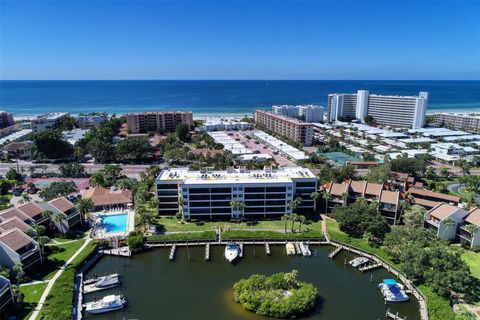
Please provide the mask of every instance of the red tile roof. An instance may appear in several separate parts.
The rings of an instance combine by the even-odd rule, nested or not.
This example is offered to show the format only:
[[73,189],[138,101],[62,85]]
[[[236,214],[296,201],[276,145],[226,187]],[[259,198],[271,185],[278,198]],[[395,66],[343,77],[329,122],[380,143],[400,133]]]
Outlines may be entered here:
[[429,215],[436,218],[440,220],[443,220],[447,218],[453,213],[458,210],[459,210],[459,208],[446,203],[442,203],[437,206],[433,208],[429,211]]
[[69,201],[65,198],[63,197],[59,197],[59,198],[49,201],[50,204],[55,207],[59,210],[64,213],[73,208],[75,208],[74,207],[73,203]]
[[34,241],[19,229],[17,228],[13,228],[1,234],[0,235],[0,242],[1,242],[14,251],[16,251],[33,242]]
[[424,196],[441,200],[443,200],[458,203],[460,199],[458,196],[449,195],[422,189],[415,189],[413,188],[409,190],[409,193],[413,195],[413,196],[418,195]]
[[383,190],[381,194],[380,201],[380,202],[385,203],[397,205],[399,201],[399,192],[390,191],[386,190]]
[[25,213],[27,215],[32,218],[36,217],[42,214],[43,210],[42,208],[35,203],[33,202],[28,202],[30,203],[26,203],[16,208],[18,209]]
[[30,228],[28,224],[24,223],[22,220],[15,216],[15,217],[10,218],[0,223],[0,232],[1,230],[5,231],[9,230],[13,228],[17,228],[23,231],[24,231],[29,228]]
[[466,222],[477,226],[480,226],[480,208],[473,208],[465,219]]
[[16,208],[10,208],[0,212],[0,218],[3,219],[8,219],[14,217],[16,217],[23,221],[29,221],[30,219],[30,217],[21,211]]

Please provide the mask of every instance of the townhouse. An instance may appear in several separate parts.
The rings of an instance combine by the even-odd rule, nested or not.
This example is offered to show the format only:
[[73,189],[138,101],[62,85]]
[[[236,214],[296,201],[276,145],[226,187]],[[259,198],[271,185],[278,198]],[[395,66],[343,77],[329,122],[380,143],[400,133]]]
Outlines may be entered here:
[[457,240],[463,245],[465,245],[471,248],[480,247],[480,208],[473,208],[464,219],[463,223],[460,224],[457,229]]
[[2,276],[0,276],[0,312],[14,301],[10,280]]
[[416,188],[409,188],[407,194],[407,198],[409,194],[413,199],[415,204],[425,207],[428,210],[433,208],[442,203],[447,203],[456,207],[459,203],[461,199],[457,196],[449,195],[422,189],[414,187]]
[[37,265],[43,262],[43,260],[39,246],[37,242],[31,238],[18,228],[16,227],[0,232],[0,265],[4,265],[11,268],[16,264],[20,263],[23,265],[23,269],[27,271],[32,269]]

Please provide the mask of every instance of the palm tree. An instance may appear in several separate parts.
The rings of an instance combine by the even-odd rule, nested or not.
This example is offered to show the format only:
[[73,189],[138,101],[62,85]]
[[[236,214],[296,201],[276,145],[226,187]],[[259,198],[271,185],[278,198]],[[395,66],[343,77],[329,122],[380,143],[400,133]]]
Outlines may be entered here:
[[294,212],[291,216],[291,222],[292,220],[291,229],[292,234],[294,231],[294,225],[297,220],[298,222],[298,215],[295,213]]
[[84,221],[88,219],[89,213],[95,209],[95,206],[91,198],[82,198],[78,201],[77,206],[77,208],[79,211],[83,220]]
[[243,211],[245,207],[245,205],[244,203],[239,201],[234,200],[230,202],[230,205],[234,212]]
[[281,220],[285,222],[284,228],[284,232],[287,233],[287,224],[291,217],[289,215],[285,214],[281,217]]
[[52,218],[54,223],[56,222],[57,224],[56,226],[58,227],[60,232],[63,233],[67,233],[65,232],[69,230],[65,230],[64,225],[64,221],[66,221],[66,215],[62,213],[57,213],[59,214],[53,214]]
[[297,219],[299,223],[299,230],[301,233],[301,227],[304,222],[305,224],[306,218],[306,217],[302,215],[298,215]]
[[21,263],[17,263],[13,266],[12,270],[14,273],[17,280],[17,286],[18,286],[25,273],[23,269],[23,265]]
[[443,239],[444,236],[446,232],[446,230],[447,232],[450,226],[454,226],[455,225],[455,221],[450,217],[449,217],[443,221],[443,223],[445,226],[445,228],[440,238]]
[[26,192],[24,191],[21,196],[23,198],[18,202],[22,203],[26,203],[30,201],[31,199],[30,195]]
[[322,197],[325,201],[325,213],[329,212],[328,211],[328,203],[330,196],[329,192],[326,190],[325,189],[322,193]]
[[44,236],[39,236],[34,240],[36,240],[40,247],[40,250],[42,258],[43,260],[44,255],[44,251],[45,245],[51,240],[48,237]]
[[178,200],[179,212],[180,212],[182,216],[181,221],[184,221],[185,219],[184,214],[184,210],[183,205],[184,207],[184,202],[183,198],[180,197]]
[[469,233],[470,231],[471,237],[471,241],[475,240],[473,239],[480,228],[480,227],[477,226],[472,224],[470,224],[465,227],[465,228]]
[[316,203],[317,203],[321,196],[319,192],[315,191],[316,192],[312,192],[310,196],[314,201],[315,202],[315,206],[316,208]]

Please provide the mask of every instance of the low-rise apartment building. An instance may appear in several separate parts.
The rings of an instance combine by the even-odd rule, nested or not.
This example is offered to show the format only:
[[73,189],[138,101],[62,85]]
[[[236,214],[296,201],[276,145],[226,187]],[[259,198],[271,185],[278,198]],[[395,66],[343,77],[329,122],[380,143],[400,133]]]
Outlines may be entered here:
[[46,203],[42,203],[41,205],[44,211],[48,211],[52,212],[54,216],[60,216],[62,219],[57,219],[53,218],[52,221],[60,232],[66,233],[75,225],[83,223],[83,218],[79,210],[75,207],[73,203],[68,200],[64,197],[60,197],[50,201]]
[[182,123],[186,124],[190,127],[193,127],[193,112],[173,111],[165,111],[163,112],[152,112],[130,113],[124,115],[129,133],[136,134],[159,131],[166,132],[174,132],[178,124]]
[[108,116],[105,112],[101,114],[97,114],[83,115],[76,116],[77,125],[81,128],[88,128],[93,127],[107,121],[108,120]]
[[23,232],[17,228],[13,228],[0,233],[0,265],[4,265],[10,268],[12,268],[15,264],[20,263],[23,265],[23,269],[28,271],[38,264],[42,262],[42,257],[38,243]]
[[37,116],[34,120],[31,121],[32,130],[35,132],[41,132],[46,130],[55,129],[58,127],[63,120],[64,119],[69,116],[69,113],[61,112],[51,112],[53,113],[49,113]]
[[1,315],[1,310],[5,308],[9,305],[14,301],[10,280],[2,276],[0,276],[0,313]]
[[[316,209],[316,205],[310,195],[317,190],[317,178],[309,169],[298,167],[289,167],[281,169],[250,170],[236,169],[217,171],[193,171],[186,168],[163,169],[156,179],[156,189],[158,200],[158,211],[160,215],[173,214],[183,210],[185,218],[204,217],[225,217],[238,218],[248,216],[278,216],[292,213],[288,205],[294,199],[301,197],[302,201],[295,212],[311,212]],[[241,205],[232,207],[232,203],[241,203]]]
[[408,195],[412,195],[415,204],[425,207],[427,210],[431,209],[444,202],[451,205],[456,206],[459,204],[460,198],[457,196],[449,195],[418,188],[408,188]]
[[445,127],[450,128],[456,130],[462,130],[471,133],[480,133],[480,114],[476,113],[437,113],[433,115],[433,125],[440,127]]
[[255,115],[255,122],[266,129],[276,134],[306,146],[310,146],[313,142],[313,126],[312,124],[288,117],[263,110],[256,110]]
[[457,230],[460,225],[463,224],[465,218],[468,214],[467,210],[445,203],[441,203],[436,206],[427,212],[425,216],[425,227],[434,231],[438,237],[442,239],[451,241],[456,239],[457,235]]
[[329,182],[325,185],[325,191],[329,194],[327,207],[329,212],[337,205],[345,206],[356,201],[358,198],[363,198],[370,202],[378,202],[378,210],[386,219],[388,223],[392,225],[396,224],[400,216],[401,209],[400,206],[400,192],[387,190],[386,189],[383,184],[374,183],[370,183],[366,181],[359,181],[349,180],[341,183]]
[[473,208],[464,219],[463,223],[460,224],[457,230],[457,240],[463,245],[465,245],[471,248],[480,247],[480,208]]

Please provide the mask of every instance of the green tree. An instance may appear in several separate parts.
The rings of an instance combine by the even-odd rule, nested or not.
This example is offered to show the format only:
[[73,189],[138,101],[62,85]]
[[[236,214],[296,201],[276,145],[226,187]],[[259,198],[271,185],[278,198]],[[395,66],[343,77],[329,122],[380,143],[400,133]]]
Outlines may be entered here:
[[366,115],[364,118],[364,122],[368,125],[370,125],[374,124],[374,118],[370,115]]
[[140,251],[143,250],[144,242],[144,238],[141,232],[133,231],[131,232],[130,232],[127,239],[127,243],[129,248],[132,253],[135,253]]
[[102,186],[106,185],[103,173],[101,172],[97,172],[93,174],[92,174],[89,179],[89,185],[92,187]]
[[23,181],[23,177],[17,170],[13,168],[9,168],[6,174],[5,173],[5,178],[10,181]]
[[41,158],[43,156],[49,159],[62,159],[69,158],[73,156],[73,146],[68,143],[62,139],[62,134],[60,130],[47,130],[42,132],[36,133],[33,136],[33,140],[35,148],[35,153],[38,157],[39,153]]
[[402,214],[404,224],[408,226],[415,227],[422,227],[424,222],[424,218],[426,211],[427,210],[423,207],[418,205],[413,205],[404,211],[403,216]]
[[282,216],[281,219],[283,222],[284,220],[284,232],[287,233],[287,225],[289,220],[290,222],[291,216],[286,214]]
[[152,159],[155,148],[151,146],[147,137],[143,136],[135,136],[133,137],[128,137],[124,139],[120,142],[116,148],[116,154],[119,161],[131,163],[140,163],[147,160]]
[[177,136],[181,141],[185,142],[189,142],[190,140],[190,129],[188,125],[184,123],[180,123],[176,126],[176,130],[175,131]]
[[15,278],[17,282],[17,286],[18,286],[23,278],[23,277],[25,273],[23,269],[23,265],[21,263],[17,263],[13,266],[12,271],[15,276]]
[[78,163],[67,163],[59,166],[59,170],[62,176],[65,177],[73,177],[71,178],[81,177],[85,176],[85,167],[82,165]]
[[93,211],[95,208],[95,206],[91,198],[81,198],[77,203],[77,208],[82,216],[83,220],[84,221],[88,220],[89,216],[89,213]]
[[39,193],[42,198],[46,201],[48,201],[53,199],[59,197],[65,196],[72,193],[78,192],[78,190],[74,182],[72,181],[53,181],[49,186],[44,189]]
[[369,172],[366,176],[365,178],[368,182],[377,183],[387,183],[390,179],[391,172],[391,168],[390,164],[387,163],[379,166],[372,167]]

